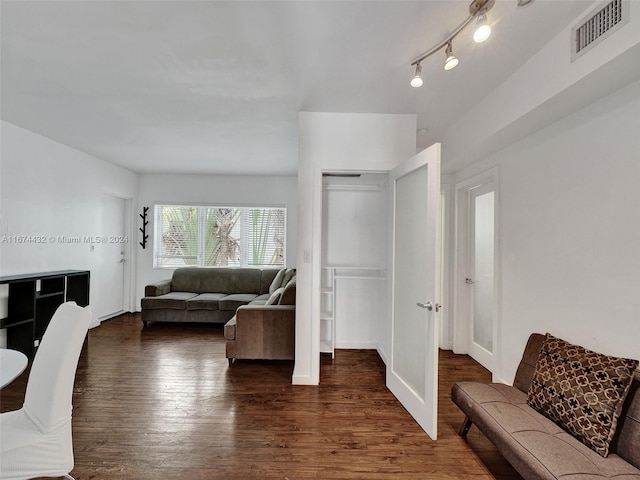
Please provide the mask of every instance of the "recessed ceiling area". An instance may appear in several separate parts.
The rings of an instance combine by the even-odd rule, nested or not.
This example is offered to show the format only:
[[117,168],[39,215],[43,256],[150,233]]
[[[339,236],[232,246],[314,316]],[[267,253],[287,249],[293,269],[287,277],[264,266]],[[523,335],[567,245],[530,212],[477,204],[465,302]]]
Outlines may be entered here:
[[448,35],[468,14],[468,0],[397,1],[1,1],[1,119],[139,173],[155,173],[291,175],[297,173],[297,128],[299,111],[412,114],[418,115],[417,149],[430,145],[465,111],[489,93],[594,1],[588,0],[539,0],[520,8],[515,0],[497,0],[487,17],[494,33],[483,45],[472,42],[472,28],[457,37],[454,48],[461,65],[446,73],[442,68],[444,53],[422,63],[424,86],[418,90],[408,85],[413,73],[410,61]]

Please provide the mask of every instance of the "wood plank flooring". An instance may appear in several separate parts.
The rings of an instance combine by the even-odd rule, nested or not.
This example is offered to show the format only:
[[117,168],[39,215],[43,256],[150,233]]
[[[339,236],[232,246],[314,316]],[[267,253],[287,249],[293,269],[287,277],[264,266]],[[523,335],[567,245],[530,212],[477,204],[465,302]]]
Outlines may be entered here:
[[[467,379],[489,380],[489,373],[468,357],[440,351],[439,436],[437,443],[428,438],[384,385],[385,366],[374,350],[338,350],[334,360],[323,355],[320,386],[291,386],[292,362],[261,362],[239,361],[229,367],[224,354],[224,340],[221,326],[152,324],[143,329],[139,314],[125,314],[90,331],[79,364],[74,392],[73,432],[76,480],[97,479],[195,479],[368,479],[402,479],[515,480],[522,479],[475,427],[470,431],[467,443],[455,433],[464,417],[449,399],[452,382]],[[0,411],[14,410],[22,405],[28,372],[0,391]]]

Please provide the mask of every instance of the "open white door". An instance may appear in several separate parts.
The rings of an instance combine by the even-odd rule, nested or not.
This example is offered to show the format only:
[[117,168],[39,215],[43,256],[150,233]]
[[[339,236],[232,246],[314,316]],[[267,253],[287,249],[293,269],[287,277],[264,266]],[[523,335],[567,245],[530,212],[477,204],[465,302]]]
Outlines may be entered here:
[[435,144],[403,163],[390,172],[391,208],[393,222],[392,261],[392,333],[390,361],[387,370],[387,386],[431,438],[435,440],[437,436],[438,333],[436,316],[439,309],[440,295],[438,278],[440,270],[440,217],[441,213],[440,180],[440,144]]

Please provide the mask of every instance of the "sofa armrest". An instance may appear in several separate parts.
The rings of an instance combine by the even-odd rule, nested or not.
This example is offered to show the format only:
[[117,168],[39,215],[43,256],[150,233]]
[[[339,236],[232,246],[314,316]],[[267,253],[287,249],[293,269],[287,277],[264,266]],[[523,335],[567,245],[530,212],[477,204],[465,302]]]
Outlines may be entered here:
[[162,295],[166,294],[170,292],[171,280],[167,279],[162,281],[151,284],[145,286],[145,296],[149,296],[153,297]]
[[295,346],[295,305],[244,305],[237,309],[236,314],[234,358],[257,359],[293,359]]
[[246,316],[245,315],[259,316],[264,312],[274,311],[275,312],[283,312],[290,311],[295,312],[295,305],[279,305],[275,304],[271,305],[249,304],[240,306],[237,310],[236,315]]

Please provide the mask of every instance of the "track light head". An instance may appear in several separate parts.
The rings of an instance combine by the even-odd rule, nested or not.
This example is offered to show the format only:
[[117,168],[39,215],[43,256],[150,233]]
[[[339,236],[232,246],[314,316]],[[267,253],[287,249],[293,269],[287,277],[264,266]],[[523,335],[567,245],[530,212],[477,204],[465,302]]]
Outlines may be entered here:
[[417,88],[422,86],[423,84],[423,80],[421,76],[421,67],[420,63],[416,63],[416,69],[415,74],[410,83],[412,87],[413,87]]
[[453,53],[452,48],[452,42],[450,41],[447,45],[446,51],[445,54],[446,54],[446,58],[444,68],[446,70],[450,70],[454,68],[458,65],[459,61],[455,56]]
[[[416,71],[414,76],[411,81],[412,87],[419,87],[423,85],[420,62],[435,54],[446,46],[446,59],[444,69],[449,70],[456,67],[459,62],[452,51],[452,41],[463,30],[475,20],[476,22],[476,30],[473,38],[477,42],[485,41],[491,33],[491,29],[487,22],[487,13],[492,9],[495,4],[496,0],[472,0],[469,6],[469,16],[461,23],[442,41],[420,55],[411,62],[411,66],[416,66]],[[517,0],[519,4],[525,4],[535,0]]]
[[476,24],[476,29],[474,33],[473,38],[476,43],[481,43],[488,39],[491,34],[491,27],[487,23],[487,18],[485,13],[483,13],[479,15],[478,14]]

